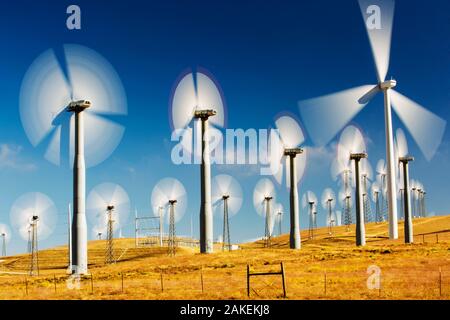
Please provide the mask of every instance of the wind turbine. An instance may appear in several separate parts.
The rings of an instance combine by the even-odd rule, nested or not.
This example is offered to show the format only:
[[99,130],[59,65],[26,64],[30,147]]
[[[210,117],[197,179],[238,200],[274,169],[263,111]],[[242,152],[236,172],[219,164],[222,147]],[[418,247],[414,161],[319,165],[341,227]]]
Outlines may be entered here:
[[[154,214],[160,218],[161,223],[166,217],[166,221],[169,225],[169,243],[168,247],[170,256],[175,254],[176,240],[175,225],[183,216],[187,207],[187,196],[186,191],[182,183],[176,179],[167,177],[160,180],[155,186],[152,191],[151,198],[151,202]],[[160,227],[160,239],[162,239],[162,230]]]
[[380,190],[380,200],[381,208],[380,206],[382,216],[384,222],[385,218],[385,217],[388,212],[389,202],[387,193],[388,189],[387,182],[387,170],[386,163],[383,158],[378,160],[376,169],[378,182],[379,182]]
[[360,165],[360,169],[362,188],[362,192],[364,208],[364,217],[366,222],[369,222],[373,220],[369,192],[370,185],[372,181],[373,177],[373,172],[372,168],[368,159],[362,159]]
[[[414,161],[414,158],[408,153],[408,149],[406,137],[401,129],[397,129],[396,136],[396,147],[397,151],[400,170],[402,170],[403,183],[402,184],[403,190],[410,190],[409,181],[409,162]],[[409,192],[403,192],[403,198],[402,196],[404,202],[403,206],[404,210],[404,233],[405,243],[413,243],[413,227],[411,209],[410,195]]]
[[327,212],[327,221],[328,231],[331,236],[332,232],[332,229],[334,225],[336,219],[334,218],[333,217],[333,210],[335,206],[336,202],[335,199],[335,195],[332,189],[331,188],[327,188],[323,191],[321,201],[322,206]]
[[364,210],[363,195],[361,183],[360,164],[362,160],[367,158],[366,148],[364,138],[360,130],[354,126],[347,126],[341,134],[338,146],[338,159],[343,163],[347,162],[349,163],[353,162],[354,166],[355,197],[356,221],[356,246],[364,246],[366,242],[365,237]]
[[317,213],[316,209],[318,200],[316,196],[312,191],[308,191],[303,195],[302,200],[302,207],[308,210],[309,222],[309,239],[313,239],[314,238],[314,234],[316,214]]
[[6,224],[0,224],[0,232],[2,247],[1,256],[5,257],[6,255],[7,257],[7,244],[10,242],[11,238],[11,232],[9,228]]
[[239,211],[242,205],[242,189],[237,180],[229,175],[221,174],[213,178],[212,192],[213,206],[218,214],[223,219],[222,246],[222,251],[226,250],[230,251],[231,249],[230,228],[229,219]]
[[375,223],[383,222],[381,210],[380,199],[381,189],[378,183],[379,182],[374,182],[371,187],[371,191],[372,199],[375,204],[376,209],[375,214]]
[[257,213],[265,218],[265,224],[264,247],[270,247],[271,243],[271,238],[273,230],[274,224],[274,219],[273,214],[272,203],[276,203],[276,197],[275,188],[272,182],[267,178],[261,178],[257,183],[254,190],[253,197],[253,202],[255,209]]
[[315,143],[320,145],[328,143],[350,120],[370,102],[377,93],[382,92],[384,96],[385,128],[386,134],[387,184],[387,194],[389,206],[389,239],[398,239],[396,188],[393,134],[391,106],[412,136],[427,160],[431,160],[440,144],[446,127],[446,121],[426,109],[393,89],[398,83],[394,80],[385,80],[388,72],[394,9],[394,0],[359,0],[360,7],[370,42],[375,62],[378,81],[377,85],[365,85],[340,92],[300,102],[299,108],[308,131]]
[[[189,73],[183,77],[177,84],[171,103],[172,126],[174,130],[186,130],[194,118],[196,121],[196,126],[200,127],[201,135],[201,186],[200,231],[200,253],[213,253],[213,218],[211,198],[210,137],[210,124],[217,127],[223,127],[225,120],[223,99],[217,84],[203,71],[199,71],[195,73]],[[185,152],[192,153],[190,146],[192,142],[191,136],[188,130],[183,139],[187,139],[183,143],[186,148]]]
[[292,117],[285,115],[276,119],[275,124],[279,132],[279,137],[280,141],[271,141],[271,146],[278,150],[272,150],[272,160],[276,165],[277,171],[273,172],[279,184],[282,184],[283,174],[283,165],[282,160],[285,155],[286,158],[286,184],[290,191],[290,249],[301,249],[301,241],[299,221],[298,184],[304,174],[306,163],[306,156],[301,154],[305,151],[300,146],[305,140],[302,129],[296,120]]
[[284,212],[282,204],[278,203],[274,206],[274,212],[276,216],[275,219],[275,221],[278,225],[278,235],[281,236],[282,234],[282,220]]
[[72,223],[72,261],[71,272],[77,274],[88,274],[87,247],[87,228],[85,212],[86,167],[91,167],[97,165],[109,157],[118,145],[124,133],[124,127],[116,122],[116,118],[127,114],[126,96],[120,80],[112,66],[96,52],[83,46],[70,44],[63,47],[62,57],[53,50],[47,50],[38,57],[29,68],[23,80],[20,95],[20,117],[27,136],[32,145],[43,151],[46,159],[57,165],[69,165],[73,166],[73,206],[74,211]]
[[114,233],[123,226],[124,226],[130,214],[130,200],[127,193],[120,185],[107,182],[106,183],[102,183],[94,187],[89,194],[87,200],[87,211],[89,220],[94,224],[94,228],[98,228],[102,234],[106,232],[107,237],[106,237],[105,262],[107,264],[115,263],[114,248]]
[[30,192],[19,197],[13,204],[10,213],[11,224],[18,232],[23,239],[29,242],[29,250],[31,259],[30,264],[30,275],[39,275],[38,242],[46,239],[53,231],[55,227],[57,218],[57,211],[53,202],[49,197],[42,193],[36,192]]

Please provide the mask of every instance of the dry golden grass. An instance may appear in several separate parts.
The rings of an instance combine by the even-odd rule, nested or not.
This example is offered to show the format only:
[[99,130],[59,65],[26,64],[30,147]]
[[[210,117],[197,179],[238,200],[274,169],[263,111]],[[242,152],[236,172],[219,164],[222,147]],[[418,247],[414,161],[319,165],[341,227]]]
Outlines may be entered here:
[[[264,248],[262,242],[243,244],[242,250],[202,255],[196,249],[178,248],[176,257],[168,257],[165,248],[134,248],[134,239],[115,240],[117,263],[112,265],[104,265],[104,241],[94,241],[89,244],[89,266],[93,281],[88,277],[82,278],[79,290],[67,288],[67,250],[63,247],[40,251],[40,276],[26,277],[25,273],[29,262],[28,254],[4,258],[0,264],[1,299],[247,299],[246,274],[247,263],[255,271],[279,271],[281,261],[285,266],[288,299],[448,299],[450,295],[450,215],[414,220],[415,244],[403,245],[403,226],[399,224],[399,240],[388,240],[386,223],[367,225],[367,246],[358,249],[354,243],[354,225],[347,231],[345,227],[335,228],[332,237],[328,234],[326,228],[318,229],[313,240],[307,240],[307,231],[302,232],[302,250],[295,251],[288,249],[288,234],[274,238],[270,249]],[[251,278],[251,299],[273,299],[282,298],[281,278],[277,275]],[[381,268],[382,290],[368,290],[367,285],[367,267],[373,264]]]

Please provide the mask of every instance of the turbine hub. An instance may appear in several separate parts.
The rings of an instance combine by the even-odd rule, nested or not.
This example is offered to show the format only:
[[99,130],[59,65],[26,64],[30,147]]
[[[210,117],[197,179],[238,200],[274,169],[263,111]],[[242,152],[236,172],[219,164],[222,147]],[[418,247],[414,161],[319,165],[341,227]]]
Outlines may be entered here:
[[207,120],[209,117],[214,116],[218,113],[215,110],[211,109],[206,109],[204,110],[196,110],[194,114],[194,115],[195,118],[199,118],[203,120]]
[[290,149],[285,149],[284,151],[284,155],[287,156],[296,157],[296,155],[303,153],[303,149],[301,148],[288,148]]
[[79,112],[83,111],[91,106],[91,102],[88,100],[77,100],[79,101],[74,101],[70,102],[67,108],[67,111],[70,112]]
[[396,87],[397,83],[396,80],[390,79],[392,80],[388,80],[384,82],[380,83],[380,89],[385,90],[391,89],[395,87]]
[[169,200],[169,204],[171,205],[175,205],[173,204],[177,203],[177,200]]
[[223,195],[222,198],[224,200],[226,200],[230,198],[230,195]]
[[267,201],[269,201],[273,199],[273,197],[271,196],[266,196],[265,199]]
[[112,205],[108,205],[107,207],[107,211],[111,211],[114,210],[114,206]]

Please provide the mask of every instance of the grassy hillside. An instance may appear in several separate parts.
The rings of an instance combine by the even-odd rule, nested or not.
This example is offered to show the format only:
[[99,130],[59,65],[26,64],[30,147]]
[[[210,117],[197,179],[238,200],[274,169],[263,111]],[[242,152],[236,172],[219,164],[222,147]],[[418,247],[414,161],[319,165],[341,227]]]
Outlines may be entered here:
[[[376,224],[372,223],[366,226],[367,246],[358,249],[354,243],[354,225],[347,232],[346,227],[334,227],[334,235],[329,235],[326,228],[316,230],[314,239],[307,239],[308,231],[302,231],[302,249],[296,251],[288,249],[288,234],[273,238],[272,248],[263,248],[262,240],[241,245],[241,250],[230,252],[220,252],[217,247],[216,254],[200,255],[197,248],[178,248],[176,257],[167,256],[167,248],[134,248],[134,239],[121,239],[115,241],[117,264],[104,265],[104,241],[93,241],[89,243],[89,268],[92,275],[81,280],[80,289],[69,289],[66,272],[67,262],[67,249],[63,247],[39,251],[40,275],[35,277],[26,276],[30,255],[21,255],[3,258],[0,263],[1,299],[247,299],[246,272],[248,263],[253,271],[279,271],[283,261],[286,274],[287,299],[449,299],[450,292],[450,216],[414,219],[415,244],[407,245],[403,244],[403,225],[399,224],[400,240],[388,240],[387,223]],[[251,298],[264,299],[282,298],[281,278],[277,276],[251,278]],[[374,264],[381,270],[381,290],[371,290],[367,288],[367,267]]]

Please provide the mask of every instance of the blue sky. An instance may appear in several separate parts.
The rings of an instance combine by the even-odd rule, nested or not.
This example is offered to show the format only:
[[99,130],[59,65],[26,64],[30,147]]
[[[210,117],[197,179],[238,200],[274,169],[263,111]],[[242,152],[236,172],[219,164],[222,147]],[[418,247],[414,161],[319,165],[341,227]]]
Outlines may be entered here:
[[[70,31],[65,28],[66,7],[74,1],[17,1],[1,4],[0,35],[3,45],[0,54],[0,145],[6,145],[11,152],[0,159],[0,223],[10,224],[9,213],[13,201],[25,192],[40,191],[51,197],[58,208],[60,219],[54,235],[42,243],[42,247],[64,243],[66,235],[66,207],[72,196],[71,169],[52,165],[30,144],[21,125],[18,103],[21,81],[28,67],[38,55],[48,48],[58,48],[67,43],[76,43],[95,49],[112,64],[121,78],[127,94],[129,111],[124,138],[111,157],[97,167],[88,170],[87,191],[102,182],[118,182],[128,191],[133,205],[142,214],[150,213],[150,193],[157,181],[167,176],[177,177],[189,191],[189,205],[185,216],[176,227],[180,234],[189,234],[191,214],[194,222],[194,233],[198,235],[199,185],[199,168],[194,166],[175,167],[170,160],[170,127],[168,112],[171,91],[178,76],[186,69],[200,66],[210,71],[221,85],[227,107],[229,128],[265,128],[272,126],[277,113],[288,111],[300,117],[297,101],[377,81],[369,43],[357,1],[159,1],[75,1],[82,9],[82,30]],[[450,3],[444,0],[422,1],[397,1],[389,74],[398,80],[398,90],[448,121],[450,117],[449,99],[450,67],[448,36],[450,32]],[[410,151],[417,157],[411,169],[412,176],[423,182],[428,191],[428,211],[448,215],[450,207],[446,198],[450,190],[450,134],[447,127],[441,147],[431,162],[427,162],[407,132]],[[261,236],[264,230],[264,220],[255,213],[251,199],[253,188],[259,178],[255,169],[243,166],[230,169],[213,168],[213,174],[230,173],[240,181],[245,195],[244,206],[231,222],[231,239],[240,241]],[[384,118],[382,97],[377,97],[353,120],[369,138],[368,152],[373,166],[384,154]],[[319,197],[325,187],[338,188],[331,178],[329,166],[334,154],[332,148],[316,149],[299,188],[301,193],[312,189]],[[10,252],[24,251],[26,244],[15,232]],[[278,188],[278,198],[287,209],[288,201],[286,189]],[[126,236],[133,235],[133,224],[131,219],[123,231]],[[307,217],[303,211],[300,217],[301,228],[307,228]],[[221,231],[221,220],[215,219],[215,238]],[[398,118],[394,115],[394,128],[403,127]],[[325,214],[319,211],[319,224],[324,224]],[[284,219],[283,228],[288,231],[288,219]]]

